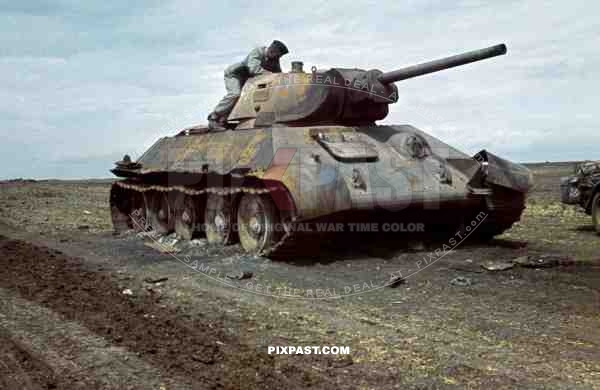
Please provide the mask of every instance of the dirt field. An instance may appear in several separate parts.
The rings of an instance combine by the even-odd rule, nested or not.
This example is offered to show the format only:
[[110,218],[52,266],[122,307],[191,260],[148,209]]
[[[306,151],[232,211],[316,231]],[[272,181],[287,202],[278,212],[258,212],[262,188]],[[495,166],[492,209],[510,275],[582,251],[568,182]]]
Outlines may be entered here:
[[[425,266],[443,242],[370,237],[323,244],[318,256],[275,261],[245,257],[237,246],[215,249],[200,239],[190,244],[174,243],[177,253],[161,253],[157,241],[134,234],[113,237],[108,212],[109,182],[13,182],[0,184],[0,389],[130,388],[135,389],[216,389],[329,388],[351,389],[524,388],[600,388],[600,239],[592,230],[590,217],[559,202],[558,178],[571,173],[573,164],[538,164],[530,166],[537,178],[521,223],[489,244],[464,243],[393,288],[383,286],[390,276]],[[268,355],[267,346],[350,346],[350,355]],[[518,265],[494,273],[481,268],[482,263],[515,260],[539,261],[535,268]],[[225,279],[224,274],[238,270],[251,271],[252,277],[242,280]],[[337,299],[305,299],[309,290],[314,298],[334,295]]]

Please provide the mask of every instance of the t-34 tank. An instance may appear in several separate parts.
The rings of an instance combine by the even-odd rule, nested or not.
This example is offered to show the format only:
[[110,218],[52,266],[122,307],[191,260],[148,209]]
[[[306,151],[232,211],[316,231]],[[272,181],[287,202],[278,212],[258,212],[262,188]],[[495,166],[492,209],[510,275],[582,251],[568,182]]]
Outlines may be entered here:
[[[210,243],[225,245],[239,239],[243,248],[252,253],[272,254],[309,229],[347,231],[364,221],[373,230],[393,229],[400,223],[422,222],[426,230],[445,230],[451,235],[458,226],[474,223],[473,231],[480,236],[491,237],[503,232],[520,219],[532,178],[528,170],[484,150],[472,157],[410,125],[377,125],[388,113],[388,106],[398,100],[398,90],[394,82],[504,54],[507,48],[503,44],[385,73],[375,70],[333,68],[305,73],[300,62],[293,63],[291,72],[264,75],[247,80],[237,103],[228,118],[229,130],[216,132],[202,126],[185,129],[170,137],[161,138],[135,162],[125,157],[112,172],[125,180],[116,181],[111,190],[110,201],[114,230],[151,228],[161,233],[175,232],[186,240],[197,234],[205,234]],[[388,222],[375,227],[372,222]]]

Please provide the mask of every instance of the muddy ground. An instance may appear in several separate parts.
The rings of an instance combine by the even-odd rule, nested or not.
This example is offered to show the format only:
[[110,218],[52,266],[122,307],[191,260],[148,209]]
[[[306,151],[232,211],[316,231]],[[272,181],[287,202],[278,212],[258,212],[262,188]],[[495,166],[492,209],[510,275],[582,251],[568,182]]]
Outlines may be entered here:
[[[107,203],[110,182],[13,182],[0,185],[0,389],[90,388],[181,389],[324,388],[373,389],[414,388],[600,388],[600,240],[590,228],[590,217],[559,203],[558,178],[573,171],[572,164],[532,164],[537,181],[521,223],[487,245],[466,241],[440,258],[434,255],[445,243],[368,235],[323,243],[317,256],[299,256],[283,261],[246,257],[236,245],[222,249],[209,247],[201,238],[191,244],[175,242],[176,253],[161,253],[172,240],[160,242],[133,234],[112,236]],[[350,346],[350,355],[267,355],[267,346]],[[480,266],[489,261],[510,263],[514,260],[540,261],[535,269],[518,265],[504,271],[490,272]],[[408,275],[418,268],[424,268],[393,287],[383,287],[393,275]],[[253,272],[249,279],[231,281],[223,275],[240,270]],[[338,299],[306,299],[309,290],[314,298],[334,296]]]

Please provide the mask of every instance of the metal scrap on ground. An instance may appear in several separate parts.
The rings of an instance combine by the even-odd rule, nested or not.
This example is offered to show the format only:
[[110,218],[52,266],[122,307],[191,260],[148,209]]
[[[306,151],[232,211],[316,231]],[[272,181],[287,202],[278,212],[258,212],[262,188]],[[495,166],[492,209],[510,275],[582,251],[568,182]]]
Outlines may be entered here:
[[531,268],[546,268],[555,267],[561,265],[573,265],[575,261],[570,257],[562,255],[545,254],[543,255],[531,255],[523,256],[513,259],[512,262],[522,267]]
[[486,261],[480,266],[486,270],[491,271],[502,271],[510,269],[514,267],[515,265],[514,263],[505,261]]

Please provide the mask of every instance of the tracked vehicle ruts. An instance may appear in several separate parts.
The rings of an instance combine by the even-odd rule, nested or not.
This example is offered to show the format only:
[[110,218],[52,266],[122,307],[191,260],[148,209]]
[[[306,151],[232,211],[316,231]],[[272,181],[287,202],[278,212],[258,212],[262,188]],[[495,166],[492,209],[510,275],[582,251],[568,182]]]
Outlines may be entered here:
[[385,73],[380,71],[336,68],[303,72],[302,63],[294,62],[290,72],[264,75],[248,80],[236,105],[228,118],[231,128],[225,131],[215,132],[201,126],[184,129],[174,136],[161,138],[135,162],[124,158],[111,172],[125,180],[115,182],[109,194],[114,230],[152,228],[162,233],[174,231],[182,238],[189,239],[196,234],[205,234],[209,242],[224,245],[238,239],[247,252],[273,254],[316,221],[335,221],[338,228],[343,223],[380,221],[403,222],[424,221],[427,228],[445,229],[449,232],[474,218],[482,219],[475,232],[480,236],[491,237],[501,233],[519,220],[532,179],[527,169],[483,150],[473,158],[410,125],[376,125],[375,122],[386,117],[389,105],[398,100],[397,81],[504,54],[507,47],[499,45]]

